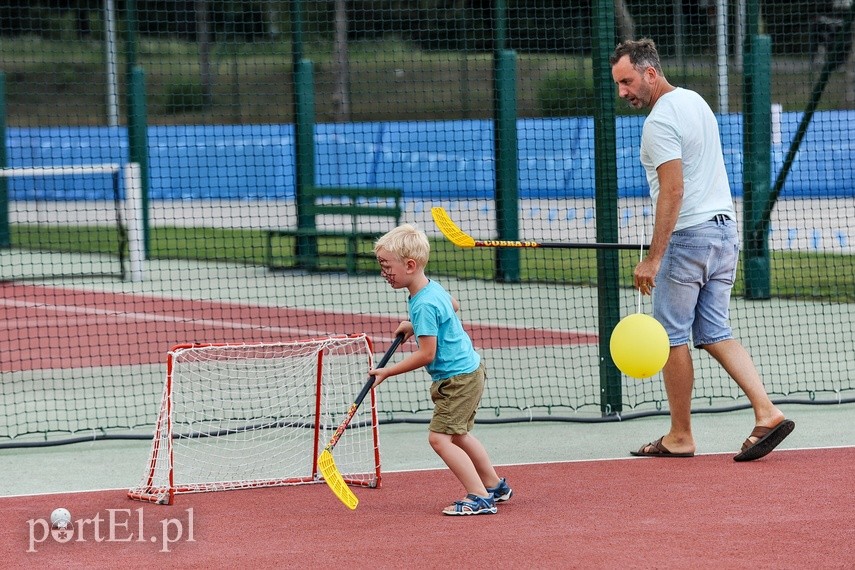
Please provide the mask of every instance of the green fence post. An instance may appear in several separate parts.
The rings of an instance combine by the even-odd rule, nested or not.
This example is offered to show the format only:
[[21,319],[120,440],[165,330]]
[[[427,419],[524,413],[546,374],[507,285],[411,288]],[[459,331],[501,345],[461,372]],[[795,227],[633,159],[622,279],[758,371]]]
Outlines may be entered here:
[[[499,240],[519,240],[519,221],[517,125],[516,76],[516,55],[514,51],[505,49],[508,25],[506,0],[497,0],[494,11],[496,23],[495,29],[493,94],[494,100],[494,136],[496,220]],[[518,282],[520,278],[520,254],[519,250],[498,248],[495,252],[496,279],[505,282]]]
[[[314,133],[315,121],[313,67],[312,61],[304,59],[296,63],[294,74],[295,96],[296,184],[297,225],[299,230],[315,230],[315,219],[310,210],[313,198],[306,188],[315,185],[315,150]],[[312,268],[318,265],[318,254],[317,237],[300,234],[296,239],[297,266]]]
[[[517,120],[516,93],[516,53],[511,50],[502,50],[496,54],[495,77],[495,98],[496,102],[494,144],[495,144],[496,210],[499,240],[519,240],[518,156],[516,124]],[[520,278],[520,250],[499,247],[495,251],[496,259],[497,279],[506,282],[518,282]]]
[[743,221],[744,243],[744,270],[745,296],[749,299],[768,299],[771,295],[771,284],[768,239],[768,225],[758,240],[756,230],[763,227],[763,208],[770,195],[771,158],[771,38],[765,35],[752,35],[748,42],[749,48],[745,61],[745,74],[744,151],[743,183],[744,187],[744,217]]
[[[615,110],[615,91],[609,61],[609,57],[615,46],[614,25],[614,5],[612,0],[598,0],[594,3],[592,20],[595,24],[592,51],[592,73],[597,95],[594,122],[595,146],[595,181],[596,229],[597,241],[601,243],[615,243],[619,242],[618,221],[618,198]],[[609,347],[611,333],[620,319],[620,275],[619,250],[598,249],[597,254],[598,313],[600,367],[601,411],[602,415],[612,415],[622,410],[622,397],[621,374],[612,360]]]
[[[846,61],[850,47],[849,36],[855,16],[855,3],[852,3],[843,24],[835,36],[819,76],[813,87],[811,95],[773,186],[769,189],[768,182],[765,182],[764,191],[753,192],[750,203],[752,210],[751,217],[745,216],[753,222],[748,233],[749,225],[746,221],[746,297],[754,299],[770,298],[771,294],[770,285],[764,282],[756,283],[765,276],[767,283],[771,280],[768,258],[768,237],[772,212],[782,190],[832,72]],[[762,50],[765,55],[760,54],[753,63],[757,66],[754,74],[760,82],[764,75],[771,75],[769,69],[771,57],[770,42],[766,36],[759,36],[767,39],[760,43],[755,42],[755,49]],[[759,171],[760,161],[771,162],[771,150],[768,155],[757,158],[757,176],[765,175],[764,181],[769,181],[770,171]],[[764,118],[762,113],[752,113],[755,122],[769,121],[769,117]],[[769,106],[767,100],[758,95],[759,101],[751,104]],[[764,80],[763,85],[771,82],[770,78]],[[751,93],[760,89],[754,88]],[[765,259],[765,267],[761,262]]]
[[[314,71],[312,61],[303,58],[304,48],[303,32],[304,28],[304,13],[303,0],[294,0],[291,4],[292,67],[294,95],[295,139],[295,196],[298,230],[315,230],[315,217],[310,213],[311,199],[307,188],[315,184],[314,130],[315,126],[314,87]],[[318,262],[317,238],[310,235],[297,235],[295,249],[297,266],[308,268],[316,267]]]
[[149,183],[147,142],[147,112],[145,71],[139,66],[133,66],[130,77],[131,81],[128,99],[129,104],[128,119],[129,158],[131,163],[139,163],[140,169],[143,244],[144,258],[150,258],[149,203]]

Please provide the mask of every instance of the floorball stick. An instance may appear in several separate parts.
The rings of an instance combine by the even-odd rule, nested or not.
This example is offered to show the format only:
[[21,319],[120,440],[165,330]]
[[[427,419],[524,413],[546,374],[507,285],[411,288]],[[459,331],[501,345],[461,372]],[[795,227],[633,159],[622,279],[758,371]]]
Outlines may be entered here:
[[[359,407],[374,383],[375,378],[372,374],[363,386],[356,399],[349,409],[346,416],[318,458],[318,467],[327,484],[336,496],[348,507],[352,510],[357,509],[358,499],[348,486],[336,465],[332,455],[332,451],[351,421]],[[404,335],[399,333],[376,367],[381,368],[385,366],[404,339]]]
[[486,247],[493,248],[550,248],[573,249],[649,249],[649,245],[613,243],[582,243],[560,242],[513,241],[499,240],[476,240],[459,228],[442,207],[432,207],[431,212],[435,223],[445,237],[455,245],[462,248]]

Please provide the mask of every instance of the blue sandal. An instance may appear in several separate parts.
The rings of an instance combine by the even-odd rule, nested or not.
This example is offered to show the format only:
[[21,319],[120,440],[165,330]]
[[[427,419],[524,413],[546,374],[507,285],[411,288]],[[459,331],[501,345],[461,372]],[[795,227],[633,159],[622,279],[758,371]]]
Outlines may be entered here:
[[488,493],[492,494],[495,502],[501,502],[509,500],[514,493],[507,483],[505,478],[501,478],[499,484],[494,487],[487,488]]
[[456,501],[451,505],[445,508],[442,512],[446,515],[467,515],[494,514],[498,511],[492,496],[482,497],[472,494],[468,494],[465,500]]

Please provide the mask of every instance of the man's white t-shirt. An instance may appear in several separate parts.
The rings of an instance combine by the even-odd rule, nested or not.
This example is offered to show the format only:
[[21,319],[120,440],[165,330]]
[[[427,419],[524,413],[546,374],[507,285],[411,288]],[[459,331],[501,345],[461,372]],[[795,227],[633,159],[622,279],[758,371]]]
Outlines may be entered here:
[[642,131],[640,158],[646,174],[655,211],[660,189],[656,169],[665,162],[677,159],[682,160],[684,183],[683,202],[674,231],[690,227],[709,220],[718,214],[725,214],[735,220],[733,202],[723,157],[718,124],[710,107],[698,93],[682,88],[677,88],[659,98],[645,120]]

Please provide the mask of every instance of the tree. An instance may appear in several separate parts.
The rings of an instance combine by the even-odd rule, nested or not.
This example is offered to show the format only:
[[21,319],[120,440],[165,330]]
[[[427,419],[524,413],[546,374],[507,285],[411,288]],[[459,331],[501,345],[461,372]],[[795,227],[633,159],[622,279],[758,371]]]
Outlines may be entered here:
[[348,40],[348,19],[345,0],[335,0],[334,18],[335,22],[334,31],[334,55],[333,59],[335,84],[332,96],[336,121],[343,122],[349,121],[351,112],[349,86],[349,63]]
[[634,22],[625,0],[614,0],[617,41],[622,41],[628,39],[635,39]]

